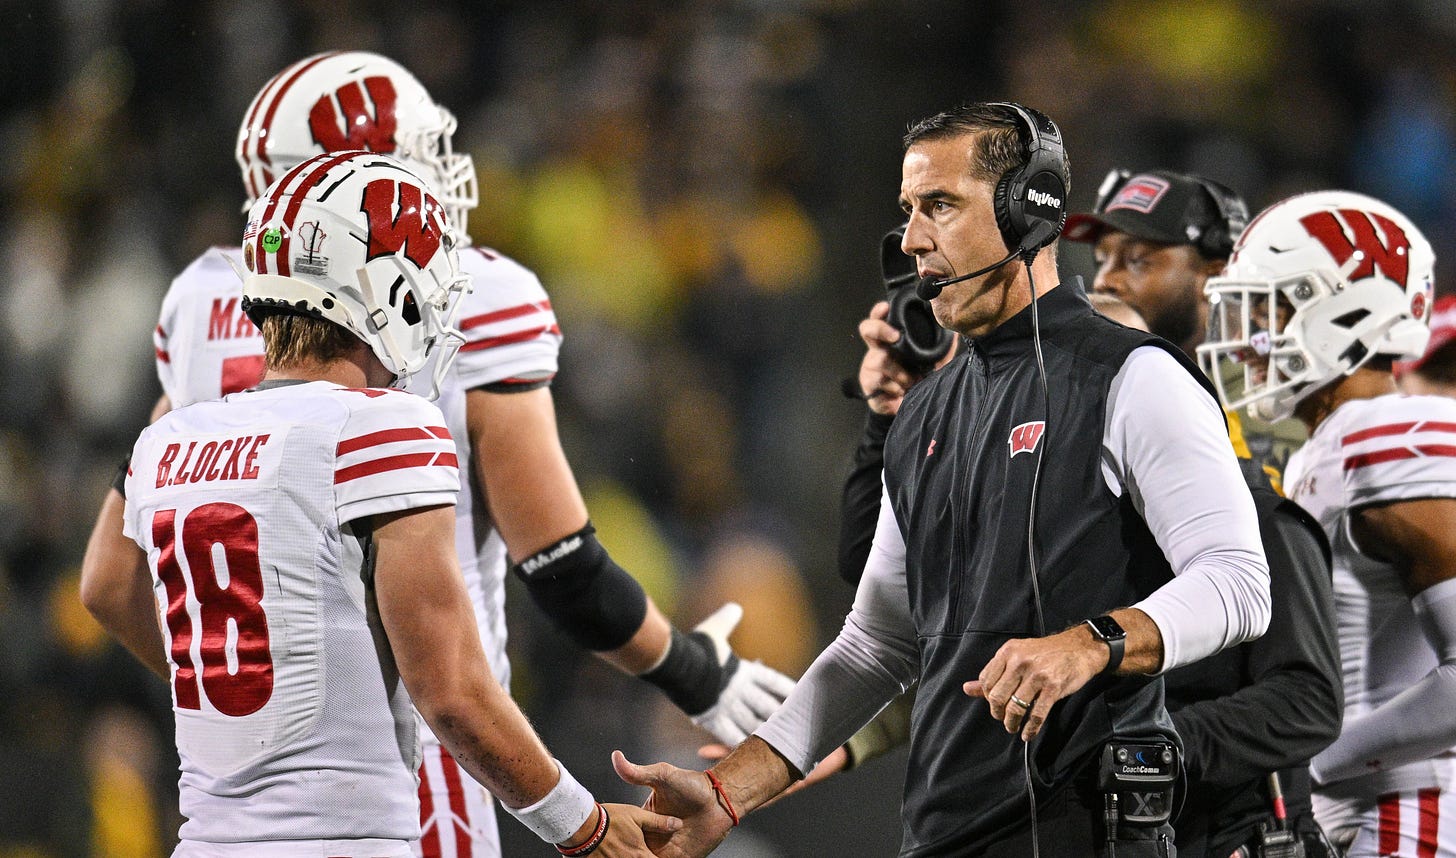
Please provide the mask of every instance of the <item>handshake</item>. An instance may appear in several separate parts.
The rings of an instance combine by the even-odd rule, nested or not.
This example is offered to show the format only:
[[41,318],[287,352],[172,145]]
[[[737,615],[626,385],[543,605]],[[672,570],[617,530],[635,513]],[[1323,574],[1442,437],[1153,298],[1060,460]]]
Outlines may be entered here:
[[793,784],[796,776],[785,761],[762,739],[751,737],[708,771],[685,770],[664,762],[643,766],[632,763],[619,751],[613,752],[613,764],[618,775],[627,783],[652,789],[643,810],[657,814],[668,824],[658,831],[650,832],[644,827],[645,847],[658,858],[701,858],[714,850],[745,814],[765,804]]

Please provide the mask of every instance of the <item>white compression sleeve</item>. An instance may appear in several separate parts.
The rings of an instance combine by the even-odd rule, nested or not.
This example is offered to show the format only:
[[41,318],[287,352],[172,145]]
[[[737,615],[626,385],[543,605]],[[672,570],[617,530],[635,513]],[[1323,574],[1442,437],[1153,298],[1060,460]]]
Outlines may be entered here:
[[1428,588],[1411,599],[1414,611],[1424,634],[1438,656],[1439,664],[1417,683],[1363,717],[1345,721],[1339,738],[1311,761],[1311,774],[1317,783],[1325,784],[1393,768],[1433,756],[1456,745],[1456,684],[1456,579],[1447,579]]
[[1133,351],[1111,385],[1104,441],[1105,473],[1114,491],[1125,486],[1177,577],[1137,604],[1156,624],[1163,639],[1164,657],[1161,673],[1263,634],[1269,622],[1269,574],[1253,502],[1236,462],[1220,410],[1208,393],[1173,357],[1159,347],[1145,346]]
[[870,553],[851,611],[839,635],[812,664],[782,706],[755,734],[775,748],[803,775],[879,713],[891,701],[909,687],[918,673],[918,658],[913,622],[910,614],[905,571],[905,545],[888,495],[882,497],[880,515]]

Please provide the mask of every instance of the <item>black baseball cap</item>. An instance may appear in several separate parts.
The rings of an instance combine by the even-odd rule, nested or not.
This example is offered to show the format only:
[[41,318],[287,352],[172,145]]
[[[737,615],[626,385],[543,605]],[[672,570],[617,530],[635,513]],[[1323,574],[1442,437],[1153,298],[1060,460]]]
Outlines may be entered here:
[[1194,245],[1206,256],[1224,256],[1231,250],[1232,242],[1247,222],[1247,208],[1238,196],[1223,186],[1201,177],[1161,170],[1136,173],[1116,169],[1103,180],[1093,212],[1070,214],[1062,231],[1062,237],[1075,242],[1094,242],[1109,229],[1122,232],[1140,239],[1175,245],[1183,244]]

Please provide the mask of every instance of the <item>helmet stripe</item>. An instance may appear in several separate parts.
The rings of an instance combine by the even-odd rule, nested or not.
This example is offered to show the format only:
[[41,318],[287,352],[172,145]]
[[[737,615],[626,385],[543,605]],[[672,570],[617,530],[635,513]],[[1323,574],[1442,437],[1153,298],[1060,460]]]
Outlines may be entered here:
[[[268,230],[265,227],[273,217],[283,196],[293,192],[289,189],[295,178],[302,174],[318,161],[325,160],[326,156],[320,155],[309,159],[294,167],[280,180],[277,191],[270,199],[268,205],[258,222],[257,234],[251,238],[255,241],[254,254],[258,273],[268,273],[267,268],[268,252],[264,249],[263,240]],[[275,262],[273,273],[280,273]]]
[[280,86],[265,114],[256,140],[256,157],[265,164],[271,165],[271,161],[265,152],[265,142],[280,103],[288,91],[305,72],[324,60],[337,55],[338,51],[321,54],[309,60],[301,61],[292,73]]
[[274,89],[294,66],[290,67],[272,77],[254,99],[244,125],[245,132],[238,142],[237,158],[244,167],[244,177],[249,197],[255,200],[266,188],[258,187],[259,182],[249,164],[247,153],[248,145],[256,135],[255,121],[264,102],[268,100]]
[[306,199],[308,191],[323,180],[327,173],[340,163],[359,153],[351,151],[336,154],[331,157],[318,156],[322,162],[298,184],[290,197],[289,204],[282,218],[283,228],[280,245],[275,254],[276,272],[283,276],[290,276],[288,255],[294,220]]

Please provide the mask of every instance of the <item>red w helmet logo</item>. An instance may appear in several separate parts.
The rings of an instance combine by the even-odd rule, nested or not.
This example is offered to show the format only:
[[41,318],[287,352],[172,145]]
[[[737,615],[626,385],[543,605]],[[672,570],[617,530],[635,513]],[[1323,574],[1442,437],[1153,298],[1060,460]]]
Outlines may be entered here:
[[369,245],[366,262],[387,254],[401,252],[422,270],[440,248],[442,235],[443,210],[437,201],[418,186],[389,179],[375,179],[365,187],[361,208],[369,220]]
[[1008,439],[1011,457],[1023,452],[1034,452],[1045,430],[1045,423],[1041,421],[1034,421],[1021,424],[1013,428]]
[[[383,76],[372,76],[343,86],[332,95],[325,95],[316,102],[309,114],[309,126],[314,139],[327,152],[350,150],[364,150],[380,153],[393,153],[395,148],[397,94],[390,79]],[[369,112],[365,98],[366,90],[375,110],[372,116]]]
[[[1339,214],[1345,223],[1344,227],[1332,212],[1322,211],[1309,214],[1299,219],[1309,234],[1320,242],[1340,266],[1344,266],[1357,252],[1361,254],[1358,263],[1348,277],[1352,283],[1373,276],[1377,265],[1385,277],[1403,287],[1407,285],[1410,243],[1403,229],[1391,220],[1377,213],[1354,209],[1340,209]],[[1384,237],[1383,241],[1376,231],[1377,226]]]

